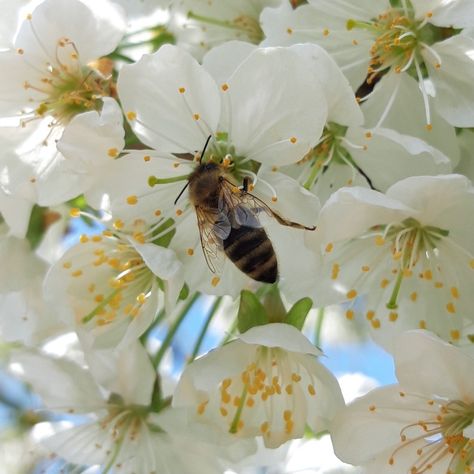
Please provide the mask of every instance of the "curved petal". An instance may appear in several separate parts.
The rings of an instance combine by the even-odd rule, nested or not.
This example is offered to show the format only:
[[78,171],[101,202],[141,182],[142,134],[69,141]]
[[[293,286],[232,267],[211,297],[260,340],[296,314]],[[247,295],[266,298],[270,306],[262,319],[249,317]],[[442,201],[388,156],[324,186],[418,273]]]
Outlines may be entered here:
[[433,0],[412,0],[412,4],[415,10],[415,14],[419,18],[429,17],[429,23],[442,27],[465,28],[474,27],[474,4],[469,0],[457,0],[453,1]]
[[[243,62],[228,81],[228,89],[222,93],[230,103],[229,133],[231,142],[235,146],[237,154],[271,165],[287,164],[298,161],[318,141],[327,118],[327,104],[323,92],[311,70],[300,56],[293,52],[283,48],[268,48],[255,51]],[[292,70],[291,75],[286,72]]]
[[160,151],[169,152],[193,152],[201,150],[208,136],[214,134],[219,119],[221,103],[217,86],[208,72],[198,64],[193,57],[176,46],[166,45],[153,55],[144,55],[137,63],[123,67],[118,78],[118,88],[123,107],[134,131],[144,143]]

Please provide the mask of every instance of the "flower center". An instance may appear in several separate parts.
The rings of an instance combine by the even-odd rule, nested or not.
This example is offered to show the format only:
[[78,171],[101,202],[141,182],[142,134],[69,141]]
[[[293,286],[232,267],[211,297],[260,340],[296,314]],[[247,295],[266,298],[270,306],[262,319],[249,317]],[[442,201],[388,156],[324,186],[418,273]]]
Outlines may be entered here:
[[[256,44],[260,43],[263,39],[264,35],[259,23],[258,19],[248,15],[242,14],[230,20],[224,20],[212,17],[210,17],[198,14],[192,11],[188,11],[188,18],[195,20],[205,25],[212,25],[233,30],[238,38],[242,37],[246,38],[249,42]],[[205,26],[203,28],[204,31]]]
[[[90,110],[100,110],[102,103],[101,98],[111,94],[111,81],[103,77],[97,68],[80,65],[79,55],[73,43],[65,37],[58,41],[56,57],[56,63],[47,65],[44,75],[40,78],[38,83],[33,83],[29,81],[24,81],[24,88],[36,94],[33,102],[40,102],[34,111],[36,118],[51,115],[56,122],[65,125],[77,114]],[[100,63],[96,64],[100,69]]]
[[[411,474],[421,474],[431,470],[435,464],[444,461],[447,457],[451,457],[446,473],[449,474],[468,473],[473,471],[472,463],[474,459],[474,440],[464,436],[464,430],[471,425],[474,419],[474,404],[456,400],[440,405],[438,414],[434,419],[421,420],[403,428],[400,433],[401,444],[397,447],[388,460],[390,465],[396,464],[396,457],[401,451],[405,451],[409,448],[416,449],[416,459],[411,466],[409,472]],[[434,400],[427,400],[430,406],[434,405]]]

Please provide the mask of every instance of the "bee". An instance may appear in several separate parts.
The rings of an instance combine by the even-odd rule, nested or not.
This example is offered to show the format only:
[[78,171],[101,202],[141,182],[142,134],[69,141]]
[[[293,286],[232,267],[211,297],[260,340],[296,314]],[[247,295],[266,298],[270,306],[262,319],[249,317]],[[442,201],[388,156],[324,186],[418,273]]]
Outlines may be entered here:
[[[250,177],[244,178],[242,186],[238,187],[229,179],[224,166],[214,162],[200,163],[188,178],[188,182],[176,199],[175,204],[186,188],[189,187],[189,198],[195,209],[203,253],[209,269],[214,273],[219,273],[222,262],[221,256],[224,255],[232,261],[237,268],[254,280],[267,283],[275,283],[278,279],[278,264],[274,248],[271,241],[259,220],[258,215],[263,212],[277,220],[281,225],[314,231],[316,227],[309,227],[287,220],[274,211],[260,199],[249,192]],[[209,137],[201,155],[201,160],[209,141]]]

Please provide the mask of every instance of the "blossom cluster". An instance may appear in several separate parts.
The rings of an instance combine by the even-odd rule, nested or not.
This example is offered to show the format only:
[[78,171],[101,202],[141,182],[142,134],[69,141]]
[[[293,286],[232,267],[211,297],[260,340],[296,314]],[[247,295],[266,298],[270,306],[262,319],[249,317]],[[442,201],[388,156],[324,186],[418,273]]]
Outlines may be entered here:
[[[458,474],[474,471],[474,387],[469,376],[473,368],[474,210],[474,2],[470,0],[95,0],[3,1],[5,13],[0,22],[0,245],[0,353],[2,365],[34,401],[28,408],[10,401],[0,386],[0,403],[10,407],[31,460],[19,459],[7,472],[20,472],[20,461],[47,472],[93,472],[127,474],[245,473],[263,466],[277,467],[267,457],[278,450],[332,442],[337,472]],[[333,324],[328,308],[344,313],[343,328],[371,339],[393,356],[399,384],[364,390],[354,402],[341,389],[343,382],[325,367],[321,327]],[[181,361],[176,361],[178,334],[187,324],[194,328],[187,337]],[[310,472],[330,472],[316,454]],[[288,459],[279,464],[283,473],[292,470]],[[211,333],[215,336],[208,352],[203,349]],[[189,322],[203,315],[201,328]]]

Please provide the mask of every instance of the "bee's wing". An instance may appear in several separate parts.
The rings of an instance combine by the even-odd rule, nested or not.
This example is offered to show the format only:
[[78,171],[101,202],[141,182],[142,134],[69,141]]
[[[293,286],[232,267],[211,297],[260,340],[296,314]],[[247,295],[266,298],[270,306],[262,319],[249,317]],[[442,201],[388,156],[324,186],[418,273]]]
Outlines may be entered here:
[[231,227],[227,218],[220,212],[213,213],[205,212],[198,207],[195,207],[202,249],[207,264],[212,273],[221,273],[224,260],[224,255],[222,250],[223,246],[223,241],[229,235]]
[[[258,217],[259,213],[264,212],[271,217],[275,218],[281,225],[309,230],[315,230],[314,226],[310,227],[291,221],[281,216],[273,210],[263,201],[252,194],[236,187],[229,181],[225,179],[223,189],[223,199],[227,204],[228,209],[232,210],[235,218],[238,223],[253,227],[261,227]],[[239,219],[246,221],[241,223]]]

